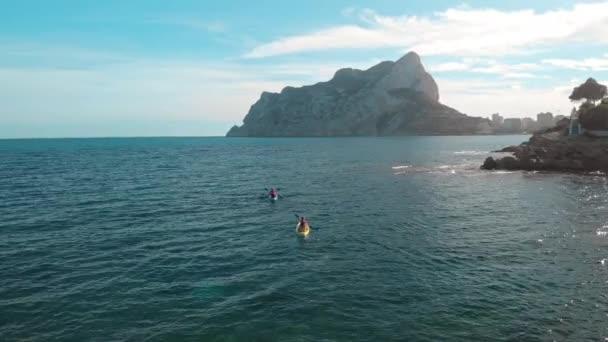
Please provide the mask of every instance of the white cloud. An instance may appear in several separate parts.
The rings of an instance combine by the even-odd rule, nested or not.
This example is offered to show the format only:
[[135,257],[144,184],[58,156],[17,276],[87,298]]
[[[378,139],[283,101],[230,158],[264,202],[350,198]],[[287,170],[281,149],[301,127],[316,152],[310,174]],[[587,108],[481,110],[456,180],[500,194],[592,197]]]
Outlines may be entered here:
[[[24,42],[19,43],[0,41],[0,49],[7,56],[45,61],[39,65],[23,66],[0,65],[0,125],[13,122],[55,123],[60,122],[106,122],[123,119],[147,121],[152,120],[202,120],[232,123],[239,123],[252,105],[257,101],[263,91],[279,92],[286,86],[298,86],[328,80],[344,63],[309,61],[302,63],[275,63],[271,64],[174,59],[143,59],[137,56],[88,49]],[[378,60],[368,60],[350,66],[365,69],[377,64]]]
[[568,59],[546,59],[542,61],[545,65],[546,64],[557,67],[576,70],[587,71],[608,71],[608,53],[602,58],[588,58],[580,60]]
[[460,62],[451,62],[433,65],[429,66],[429,71],[439,73],[443,72],[464,71],[472,73],[489,74],[497,75],[506,78],[534,78],[539,76],[524,71],[538,71],[544,69],[541,65],[530,63],[522,63],[510,64],[500,63],[492,60],[476,59],[469,59],[465,58]]
[[[314,62],[306,63],[288,63],[267,65],[177,60],[148,60],[133,59],[93,66],[63,68],[59,67],[5,68],[0,67],[0,124],[16,120],[34,122],[106,121],[127,118],[134,120],[208,120],[232,123],[240,123],[252,104],[257,101],[263,91],[280,92],[285,86],[300,86],[330,79],[341,65]],[[354,65],[365,70],[377,61],[369,61]],[[87,56],[96,57],[91,51]]]
[[466,63],[452,62],[449,62],[440,64],[432,65],[428,67],[429,71],[434,72],[444,72],[461,71],[465,71],[470,69],[471,65]]
[[415,51],[423,55],[496,56],[531,53],[538,48],[555,47],[568,42],[586,42],[596,44],[608,44],[608,2],[577,4],[567,9],[560,9],[543,12],[537,12],[533,10],[501,11],[493,9],[474,9],[466,7],[451,8],[431,16],[409,16],[393,17],[380,15],[370,10],[360,11],[361,25],[338,26],[305,34],[285,37],[271,42],[259,45],[247,53],[245,57],[258,58],[304,52],[337,49],[347,49],[398,48]]
[[345,17],[351,17],[356,14],[357,10],[357,8],[355,7],[346,7],[348,8],[344,8],[341,12],[341,15]]
[[532,74],[528,73],[523,73],[510,72],[508,73],[503,74],[504,79],[505,78],[532,78],[536,77]]
[[357,37],[367,43],[366,48],[377,48],[389,45],[391,42],[380,32],[350,25],[332,28],[302,36],[291,37],[282,39],[269,43],[258,46],[244,56],[248,58],[255,58],[309,51],[315,51],[344,48],[351,48],[362,47],[361,44],[351,39],[353,37]]
[[473,72],[492,74],[506,74],[511,72],[532,71],[541,70],[542,66],[532,63],[508,64],[504,64],[490,61],[484,66],[477,67],[472,69]]
[[286,85],[296,83],[292,81],[271,80],[252,73],[248,75],[225,66],[222,70],[212,66],[195,66],[181,65],[136,63],[131,64],[108,66],[90,70],[43,69],[0,69],[0,102],[4,104],[0,110],[0,121],[15,119],[12,115],[18,112],[21,119],[49,121],[82,120],[102,120],[119,119],[125,117],[142,120],[161,119],[194,119],[239,122],[248,109],[259,97],[263,90],[278,91]]
[[[170,120],[195,121],[208,120],[230,124],[239,123],[262,91],[279,91],[286,86],[299,86],[329,79],[338,68],[347,67],[366,69],[380,61],[373,58],[359,63],[348,63],[332,61],[307,60],[300,62],[267,63],[263,61],[247,61],[217,62],[170,59],[160,60],[145,60],[138,57],[108,52],[39,44],[10,44],[0,42],[0,50],[14,57],[22,56],[47,62],[61,60],[60,64],[52,66],[38,65],[34,67],[0,68],[0,127],[4,123],[29,121],[41,124],[78,121],[89,123],[116,122],[124,118],[142,122]],[[567,113],[571,105],[567,98],[574,85],[580,84],[583,80],[576,81],[571,85],[561,87],[529,88],[524,82],[526,78],[537,76],[535,72],[548,68],[550,64],[517,63],[508,64],[498,60],[466,57],[450,62],[428,66],[430,71],[437,72],[462,71],[471,73],[467,80],[449,80],[438,78],[442,102],[471,115],[484,116],[498,111],[509,116],[533,115],[541,111],[549,111]],[[479,80],[474,77],[497,75],[496,81]]]
[[469,115],[486,117],[493,113],[499,112],[508,117],[515,117],[534,116],[538,113],[550,111],[556,114],[567,114],[572,107],[572,103],[567,98],[573,88],[569,86],[559,87],[548,87],[538,88],[528,87],[520,83],[513,83],[508,80],[491,81],[481,80],[453,80],[437,78],[442,98],[442,102]]
[[[211,120],[231,123],[239,123],[250,107],[259,97],[262,91],[279,91],[286,86],[299,86],[329,79],[337,69],[344,67],[343,63],[322,63],[311,61],[304,63],[261,64],[226,63],[177,60],[147,60],[131,59],[127,61],[117,60],[100,66],[64,69],[57,67],[48,67],[0,69],[0,123],[15,120],[28,120],[32,122],[70,122],[79,120],[89,122],[118,120],[124,118],[145,122],[151,120]],[[469,114],[483,116],[496,111],[519,114],[528,114],[560,108],[568,109],[570,105],[564,92],[572,91],[570,86],[565,89],[531,89],[511,78],[529,77],[525,71],[533,71],[540,67],[532,64],[501,64],[495,61],[475,59],[465,59],[461,62],[436,65],[436,69],[451,70],[461,70],[466,68],[482,68],[483,73],[494,73],[504,77],[491,82],[473,78],[459,81],[438,79],[442,102]],[[378,60],[370,60],[349,66],[365,69],[375,64]],[[82,50],[82,55],[96,59],[98,55]]]

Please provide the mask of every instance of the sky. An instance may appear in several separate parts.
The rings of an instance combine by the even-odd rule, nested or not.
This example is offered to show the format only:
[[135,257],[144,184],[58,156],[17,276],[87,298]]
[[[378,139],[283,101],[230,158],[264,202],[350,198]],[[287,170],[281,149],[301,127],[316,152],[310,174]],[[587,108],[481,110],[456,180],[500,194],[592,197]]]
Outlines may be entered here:
[[573,105],[567,100],[572,88],[590,77],[608,84],[608,1],[517,0],[503,1],[410,1],[400,0],[351,1],[337,0],[277,1],[144,0],[114,1],[65,0],[43,1],[22,0],[3,3],[0,17],[0,138],[37,137],[150,136],[222,136],[232,125],[241,123],[244,116],[263,91],[278,92],[286,86],[299,86],[329,80],[337,69],[347,67],[366,69],[383,60],[396,60],[409,51],[418,52],[426,68],[438,82],[441,102],[469,115],[486,117],[497,111],[506,117],[534,116],[540,112],[550,111],[556,114],[568,114]]

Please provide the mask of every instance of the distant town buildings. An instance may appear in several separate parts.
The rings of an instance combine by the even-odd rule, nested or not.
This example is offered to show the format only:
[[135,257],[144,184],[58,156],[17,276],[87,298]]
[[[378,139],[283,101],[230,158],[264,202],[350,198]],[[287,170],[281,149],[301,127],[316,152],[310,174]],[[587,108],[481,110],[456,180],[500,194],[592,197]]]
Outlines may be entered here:
[[527,117],[522,119],[522,129],[526,132],[533,132],[537,130],[538,126],[537,127],[537,123],[534,119]]
[[552,113],[548,112],[546,113],[541,113],[537,114],[537,121],[530,117],[520,118],[505,118],[498,113],[492,114],[490,119],[491,123],[491,127],[495,133],[501,134],[526,133],[532,133],[536,131],[549,128],[555,126],[556,122],[567,117],[563,115],[558,115],[554,117]]
[[502,128],[504,118],[497,113],[493,113],[491,117],[492,128],[497,129],[499,129],[501,126]]
[[553,127],[555,123],[554,118],[552,113],[548,112],[546,113],[541,113],[537,114],[537,118],[538,126],[539,129],[544,129],[548,128]]
[[504,129],[509,132],[521,132],[522,130],[522,120],[519,118],[508,118],[504,120],[503,125]]

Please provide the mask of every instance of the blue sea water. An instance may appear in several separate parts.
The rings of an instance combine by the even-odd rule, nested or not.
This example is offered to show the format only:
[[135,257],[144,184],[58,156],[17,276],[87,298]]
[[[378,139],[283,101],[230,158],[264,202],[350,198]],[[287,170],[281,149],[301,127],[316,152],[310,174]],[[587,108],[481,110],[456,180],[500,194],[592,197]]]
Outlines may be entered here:
[[[608,256],[608,181],[604,175],[479,171],[479,166],[489,151],[526,140],[525,136],[491,136],[483,137],[446,137],[287,139],[165,138],[0,140],[0,341],[599,341],[608,337],[608,262],[602,263]],[[306,240],[295,236],[296,213],[307,216],[314,230]],[[264,187],[280,187],[282,197],[274,204],[262,198]]]

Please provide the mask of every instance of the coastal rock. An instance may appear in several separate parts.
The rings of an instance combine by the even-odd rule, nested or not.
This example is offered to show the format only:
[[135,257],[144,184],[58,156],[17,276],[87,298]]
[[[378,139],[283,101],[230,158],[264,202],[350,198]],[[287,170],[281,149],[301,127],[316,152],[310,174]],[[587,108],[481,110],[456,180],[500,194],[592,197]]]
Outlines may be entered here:
[[496,169],[507,170],[516,170],[521,168],[521,164],[519,160],[513,157],[509,156],[502,158],[496,160]]
[[512,145],[504,148],[500,150],[495,151],[493,152],[502,153],[514,153],[520,150],[521,148],[521,147],[516,145]]
[[493,170],[497,168],[497,164],[494,158],[492,157],[487,157],[484,162],[481,168],[487,170]]
[[382,62],[365,71],[348,68],[338,70],[331,80],[300,88],[286,87],[279,93],[264,92],[259,99],[250,109],[243,121],[243,126],[233,126],[226,136],[264,137],[283,136],[369,136],[423,134],[465,134],[488,133],[489,120],[468,116],[440,103],[438,87],[431,75],[426,72],[417,53],[410,52],[395,62],[389,61]]
[[512,152],[512,156],[495,159],[489,157],[480,168],[489,170],[498,169],[507,170],[570,171],[578,172],[599,171],[608,171],[608,139],[588,136],[568,136],[565,126],[568,122],[560,122],[556,127],[534,134],[528,141],[518,146],[509,146],[498,152]]

